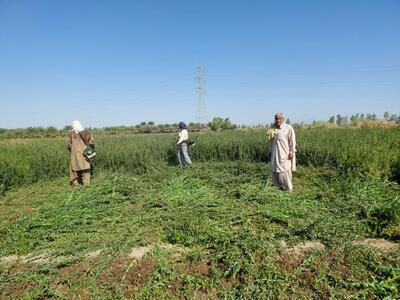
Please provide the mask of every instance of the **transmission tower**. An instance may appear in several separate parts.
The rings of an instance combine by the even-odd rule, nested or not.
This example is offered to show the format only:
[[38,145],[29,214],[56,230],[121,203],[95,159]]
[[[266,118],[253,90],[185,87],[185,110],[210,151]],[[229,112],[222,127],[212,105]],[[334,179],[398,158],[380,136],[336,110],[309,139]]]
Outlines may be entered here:
[[196,88],[198,100],[197,105],[197,114],[196,119],[197,123],[203,124],[207,124],[207,117],[205,101],[204,80],[204,70],[203,68],[200,64],[197,68],[196,74],[197,90]]

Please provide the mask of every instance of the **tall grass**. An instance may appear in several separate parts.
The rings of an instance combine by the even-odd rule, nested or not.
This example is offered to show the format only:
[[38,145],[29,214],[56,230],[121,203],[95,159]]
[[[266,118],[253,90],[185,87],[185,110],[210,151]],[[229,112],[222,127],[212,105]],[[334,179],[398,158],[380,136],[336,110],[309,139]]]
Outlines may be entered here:
[[[387,177],[397,170],[400,154],[400,131],[396,129],[312,129],[297,131],[298,150],[297,154],[298,164],[330,167],[347,174]],[[4,192],[12,187],[36,182],[40,180],[68,175],[69,155],[65,139],[35,139],[17,143],[12,141],[0,143],[0,192]],[[176,164],[174,140],[176,135],[170,134],[154,134],[152,135],[118,136],[97,136],[97,149],[98,155],[94,163],[94,169],[108,171],[120,171],[132,173],[142,173],[157,168],[162,164]],[[266,135],[264,131],[229,131],[203,134],[199,133],[191,135],[196,139],[196,146],[190,148],[190,155],[194,161],[224,161],[239,160],[251,162],[267,162],[267,146]]]

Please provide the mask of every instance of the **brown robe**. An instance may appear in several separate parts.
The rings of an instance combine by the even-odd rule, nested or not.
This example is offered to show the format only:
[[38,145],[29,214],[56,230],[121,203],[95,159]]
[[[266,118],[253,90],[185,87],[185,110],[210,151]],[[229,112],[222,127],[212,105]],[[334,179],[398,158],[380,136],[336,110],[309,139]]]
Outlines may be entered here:
[[[85,158],[83,154],[86,147],[87,147],[83,141],[79,134],[78,134],[73,131],[70,131],[68,139],[68,146],[70,150],[70,167],[73,171],[77,171],[86,170],[90,169],[90,164]],[[94,148],[95,144],[94,138],[90,134],[88,131],[85,130],[81,132],[82,136],[89,145]]]

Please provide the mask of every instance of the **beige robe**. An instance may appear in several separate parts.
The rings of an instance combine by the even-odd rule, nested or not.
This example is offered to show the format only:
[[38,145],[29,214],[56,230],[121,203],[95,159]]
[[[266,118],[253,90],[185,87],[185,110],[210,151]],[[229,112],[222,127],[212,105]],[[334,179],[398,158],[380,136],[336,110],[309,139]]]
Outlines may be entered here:
[[[296,141],[295,134],[294,130],[292,126],[284,123],[280,127],[280,129],[276,129],[276,135],[269,142],[269,149],[271,157],[271,162],[272,172],[285,172],[289,170],[294,171],[296,170],[296,159],[295,155],[296,149]],[[288,157],[289,153],[293,153],[293,159],[289,161]]]
[[[73,171],[77,171],[86,170],[90,169],[90,164],[85,158],[83,154],[86,147],[87,147],[80,136],[80,135],[73,131],[69,133],[68,146],[70,150],[70,167]],[[84,130],[81,133],[86,142],[94,148],[95,142],[93,138],[88,131]]]

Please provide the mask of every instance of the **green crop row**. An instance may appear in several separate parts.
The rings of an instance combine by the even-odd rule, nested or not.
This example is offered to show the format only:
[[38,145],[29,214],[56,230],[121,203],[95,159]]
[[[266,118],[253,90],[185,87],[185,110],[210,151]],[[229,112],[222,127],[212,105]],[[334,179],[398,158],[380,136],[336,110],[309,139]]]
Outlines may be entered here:
[[[358,176],[366,176],[391,177],[398,181],[400,167],[400,129],[304,129],[297,131],[297,157],[298,163],[304,165],[323,166],[336,169],[341,172]],[[66,144],[66,139],[33,139],[20,142],[10,141],[0,142],[0,193],[16,186],[34,183],[42,179],[49,179],[68,175],[69,154]],[[154,135],[96,136],[98,155],[93,163],[95,170],[127,172],[137,174],[153,170],[163,164],[176,164],[176,150],[174,144],[175,135],[171,134],[152,134]],[[251,162],[267,162],[267,147],[266,132],[261,130],[249,131],[237,131],[192,134],[197,144],[189,149],[190,155],[194,161],[226,161],[239,160]]]

